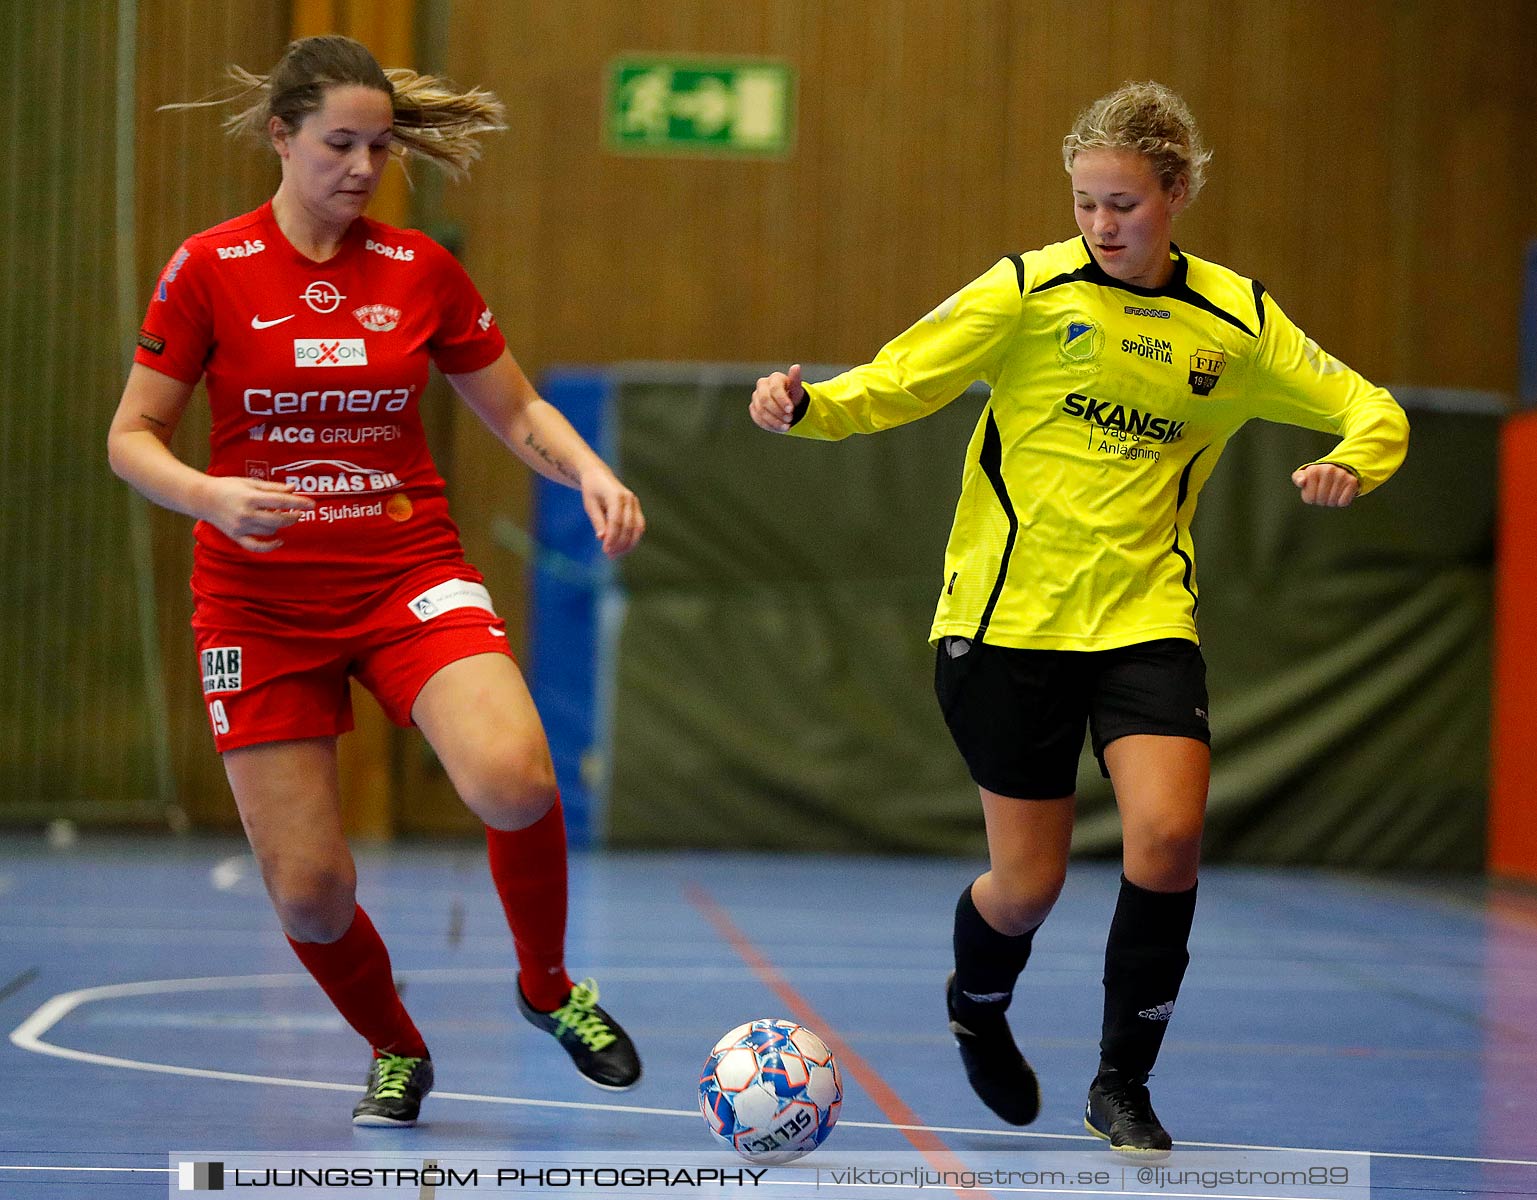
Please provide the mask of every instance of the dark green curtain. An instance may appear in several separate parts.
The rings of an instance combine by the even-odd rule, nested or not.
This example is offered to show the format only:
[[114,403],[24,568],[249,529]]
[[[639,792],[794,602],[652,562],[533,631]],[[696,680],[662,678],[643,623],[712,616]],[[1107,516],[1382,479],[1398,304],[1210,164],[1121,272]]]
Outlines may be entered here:
[[[616,845],[981,854],[984,845],[977,797],[934,705],[928,631],[967,438],[983,400],[979,392],[910,427],[828,446],[758,432],[744,414],[750,384],[721,383],[621,383],[618,405],[622,470],[645,504],[651,532],[621,569],[628,597],[615,670],[609,840]],[[1384,490],[1344,512],[1304,508],[1287,477],[1331,443],[1315,433],[1254,423],[1236,437],[1203,495],[1196,522],[1203,645],[1210,665],[1215,762],[1207,843],[1210,860],[1368,866],[1477,867],[1482,860],[1489,712],[1489,624],[1496,420],[1419,411],[1409,463]],[[1118,848],[1118,824],[1108,786],[1087,754],[1080,770],[1079,852],[1110,855]]]

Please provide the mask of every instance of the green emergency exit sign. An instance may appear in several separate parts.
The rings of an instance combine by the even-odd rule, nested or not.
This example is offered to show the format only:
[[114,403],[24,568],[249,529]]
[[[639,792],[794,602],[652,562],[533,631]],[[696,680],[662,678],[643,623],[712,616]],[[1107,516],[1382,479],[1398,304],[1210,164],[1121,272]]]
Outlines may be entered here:
[[795,75],[787,63],[769,60],[731,60],[711,61],[671,58],[627,57],[610,65],[605,136],[610,147],[623,152],[780,157],[788,155],[794,135]]

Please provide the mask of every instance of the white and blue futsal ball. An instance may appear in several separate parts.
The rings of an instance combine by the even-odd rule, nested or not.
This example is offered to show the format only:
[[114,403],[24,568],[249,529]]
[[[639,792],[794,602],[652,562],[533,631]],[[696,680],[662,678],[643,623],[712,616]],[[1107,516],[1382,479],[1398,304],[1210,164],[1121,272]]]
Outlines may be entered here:
[[766,1165],[785,1164],[811,1151],[826,1139],[838,1117],[842,1099],[841,1076],[831,1051],[817,1035],[796,1023],[764,1018],[738,1026],[717,1041],[705,1063],[700,1076],[700,1109],[712,1133],[747,1160]]

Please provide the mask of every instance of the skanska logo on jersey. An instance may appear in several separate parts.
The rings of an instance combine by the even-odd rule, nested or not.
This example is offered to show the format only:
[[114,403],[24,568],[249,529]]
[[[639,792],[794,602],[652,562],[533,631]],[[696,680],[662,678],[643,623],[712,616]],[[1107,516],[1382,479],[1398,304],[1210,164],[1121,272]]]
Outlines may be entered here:
[[314,495],[363,493],[397,489],[403,485],[393,472],[377,471],[341,460],[324,460],[306,459],[271,468],[271,477],[293,487],[298,493]]
[[1165,444],[1171,443],[1180,439],[1187,422],[1142,412],[1136,408],[1093,398],[1079,393],[1070,393],[1064,399],[1062,411],[1069,416],[1079,417],[1092,426],[1108,431]]
[[414,260],[414,249],[390,245],[370,239],[365,239],[365,248],[370,251],[395,260],[408,262]]
[[303,368],[360,366],[368,363],[365,339],[296,339],[294,341],[294,366]]
[[235,259],[252,256],[263,252],[267,247],[261,239],[248,239],[242,244],[216,247],[216,253],[219,259],[224,260]]

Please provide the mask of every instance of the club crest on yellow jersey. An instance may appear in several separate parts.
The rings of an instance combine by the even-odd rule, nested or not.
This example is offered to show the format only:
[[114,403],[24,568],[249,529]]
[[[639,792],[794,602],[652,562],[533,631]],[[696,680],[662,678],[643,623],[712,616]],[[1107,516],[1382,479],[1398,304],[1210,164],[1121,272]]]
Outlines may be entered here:
[[1209,396],[1226,367],[1226,356],[1221,350],[1199,349],[1190,356],[1189,386],[1194,394],[1200,396]]
[[1100,325],[1086,316],[1074,313],[1065,317],[1057,328],[1057,342],[1059,359],[1064,366],[1081,370],[1094,370],[1098,368],[1097,359],[1104,342],[1104,334]]

